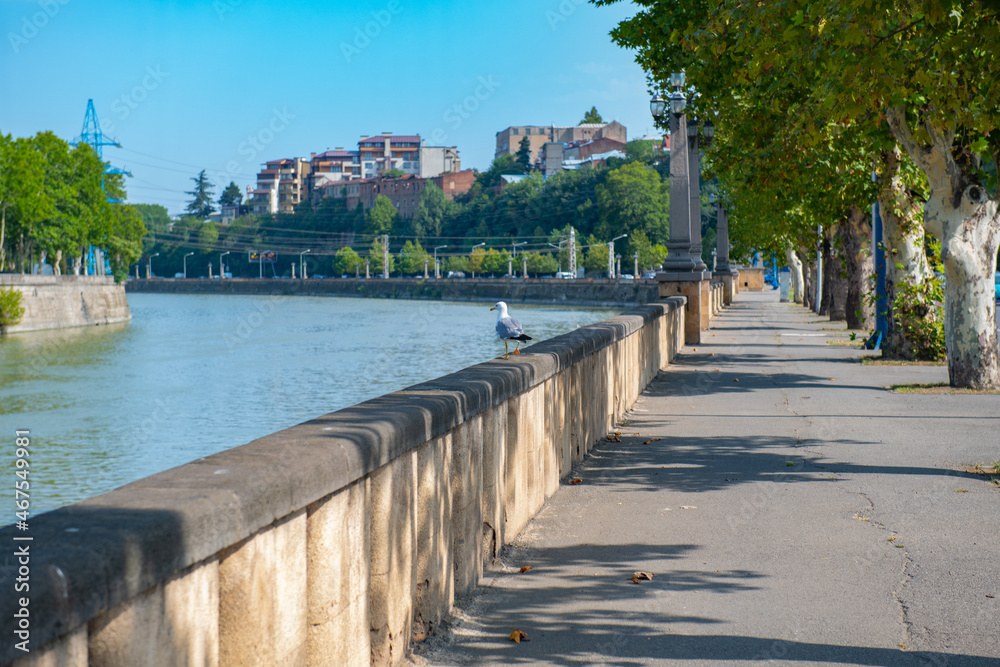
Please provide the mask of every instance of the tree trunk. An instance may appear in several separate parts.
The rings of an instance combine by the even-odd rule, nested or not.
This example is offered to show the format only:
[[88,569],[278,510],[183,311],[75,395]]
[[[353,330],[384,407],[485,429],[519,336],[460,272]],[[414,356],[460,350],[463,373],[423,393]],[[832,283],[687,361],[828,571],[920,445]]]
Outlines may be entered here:
[[[883,243],[885,254],[886,272],[887,334],[882,346],[883,358],[914,359],[916,355],[916,342],[909,339],[901,321],[902,314],[895,312],[894,304],[900,289],[904,286],[921,287],[930,273],[924,248],[924,230],[920,223],[921,213],[920,207],[899,175],[900,154],[898,147],[890,151],[882,151],[883,174],[880,180],[880,189],[878,197],[879,209],[883,224]],[[934,318],[934,309],[930,309],[926,317]]]
[[872,230],[870,215],[864,210],[856,206],[850,206],[846,222],[840,226],[843,243],[843,254],[847,277],[847,291],[845,305],[845,312],[848,329],[869,330],[874,326],[874,309],[870,301],[866,297],[871,278],[874,272],[874,262],[870,250]]
[[815,291],[816,269],[815,263],[810,263],[805,265],[804,270],[804,280],[803,305],[811,310],[815,310],[815,305],[814,301]]
[[791,246],[786,246],[785,252],[786,256],[786,260],[791,273],[791,285],[793,292],[793,301],[800,304],[803,303],[804,282],[803,276],[802,263],[795,251]]
[[930,195],[924,209],[924,228],[941,241],[945,280],[945,334],[950,382],[952,386],[976,389],[1000,389],[994,293],[993,289],[1000,224],[997,199],[991,198],[971,174],[971,165],[960,166],[954,158],[954,130],[936,126],[929,121],[922,124],[928,138],[927,144],[915,138],[907,122],[904,108],[894,107],[888,111],[888,122],[896,139],[928,177]]
[[830,273],[831,279],[830,310],[830,320],[843,321],[847,319],[848,275],[843,249],[843,240],[842,223],[834,227],[836,238],[830,243],[831,249]]
[[831,240],[835,235],[834,226],[826,226],[823,231],[822,255],[823,267],[823,278],[821,302],[821,308],[818,314],[822,316],[829,316],[831,313],[831,307],[833,300],[833,293],[834,277],[839,271],[839,265],[835,264],[834,260],[833,247]]

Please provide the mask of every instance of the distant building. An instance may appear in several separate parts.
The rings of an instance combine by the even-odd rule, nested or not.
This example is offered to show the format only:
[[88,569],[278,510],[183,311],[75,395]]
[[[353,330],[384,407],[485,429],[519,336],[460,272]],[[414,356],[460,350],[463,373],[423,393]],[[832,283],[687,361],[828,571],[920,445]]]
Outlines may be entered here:
[[294,209],[307,195],[307,179],[311,170],[311,163],[301,158],[287,158],[266,162],[265,169],[257,174],[257,187],[252,192],[251,208],[255,214],[293,213]]
[[575,126],[511,126],[497,133],[495,156],[518,153],[522,139],[527,137],[529,141],[531,164],[540,163],[542,148],[546,143],[579,144],[602,138],[614,140],[624,145],[627,141],[627,128],[616,121],[605,124],[583,124]]
[[450,200],[469,191],[475,181],[475,174],[472,169],[453,173],[447,173],[428,178],[410,175],[395,178],[382,176],[351,181],[344,183],[328,182],[318,186],[319,199],[326,197],[344,199],[348,209],[352,210],[361,205],[365,211],[371,208],[378,196],[385,196],[394,204],[401,218],[412,218],[415,213],[422,193],[428,183],[432,183],[444,192],[445,196]]

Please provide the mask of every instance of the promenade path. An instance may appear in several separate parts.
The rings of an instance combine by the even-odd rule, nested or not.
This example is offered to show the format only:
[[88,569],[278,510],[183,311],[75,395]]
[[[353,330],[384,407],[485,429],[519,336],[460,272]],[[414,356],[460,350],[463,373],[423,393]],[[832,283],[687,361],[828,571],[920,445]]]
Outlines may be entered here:
[[[491,572],[477,594],[457,601],[451,625],[419,647],[415,663],[435,665],[731,665],[739,663],[790,665],[1000,665],[1000,487],[965,467],[1000,460],[1000,395],[939,395],[890,392],[889,384],[947,382],[946,367],[861,365],[862,350],[827,343],[847,340],[847,333],[798,305],[778,303],[775,292],[745,293],[717,319],[701,345],[687,348],[647,389],[621,427],[620,442],[603,442],[573,473],[582,483],[562,486],[506,553],[500,573]],[[507,638],[517,628],[531,638],[517,645]],[[652,581],[631,582],[635,571],[652,573]]]

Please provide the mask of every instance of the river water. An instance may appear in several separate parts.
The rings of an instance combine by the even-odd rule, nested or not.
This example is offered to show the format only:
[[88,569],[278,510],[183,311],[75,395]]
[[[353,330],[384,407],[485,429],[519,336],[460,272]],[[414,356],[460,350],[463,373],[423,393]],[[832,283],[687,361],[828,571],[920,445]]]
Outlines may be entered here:
[[[0,436],[11,477],[3,485],[13,485],[15,430],[31,430],[31,515],[102,493],[145,476],[235,446],[341,408],[488,360],[502,353],[504,347],[494,334],[495,313],[485,304],[350,298],[132,294],[128,296],[133,318],[129,323],[0,337]],[[609,317],[613,311],[514,305],[513,312],[536,342]],[[0,515],[0,525],[14,521],[13,499]]]

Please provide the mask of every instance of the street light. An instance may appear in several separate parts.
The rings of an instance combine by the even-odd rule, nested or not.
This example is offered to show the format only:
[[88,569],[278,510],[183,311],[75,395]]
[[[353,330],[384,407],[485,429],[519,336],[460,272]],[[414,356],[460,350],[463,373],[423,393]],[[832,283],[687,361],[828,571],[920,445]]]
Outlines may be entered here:
[[440,272],[438,263],[437,252],[440,249],[447,248],[448,246],[447,244],[445,245],[438,246],[434,248],[434,258],[435,276],[436,280],[440,278]]
[[301,276],[303,280],[307,278],[305,266],[303,262],[303,255],[307,253],[311,252],[311,249],[307,249],[307,250],[300,252],[300,270]]
[[614,260],[614,242],[622,238],[627,237],[627,234],[623,234],[614,238],[608,242],[608,267],[609,279],[615,279]]
[[151,255],[150,255],[147,262],[147,279],[151,279],[152,274],[151,271],[151,259],[154,257],[159,256],[160,253],[155,253]]
[[527,244],[527,242],[521,242],[515,243],[512,239],[512,257],[516,257],[517,252],[516,248],[519,246]]
[[227,251],[220,254],[220,265],[219,263],[220,269],[219,273],[220,275],[220,280],[225,278],[225,275],[222,258],[230,253],[232,251]]
[[187,278],[186,273],[186,258],[195,254],[194,252],[190,252],[186,254],[185,254],[183,258],[183,270],[185,280]]

